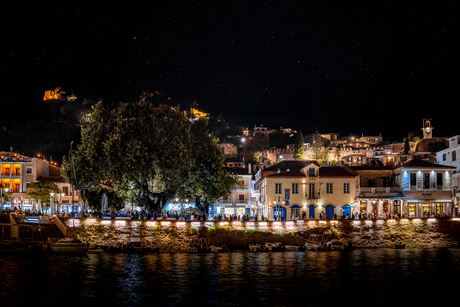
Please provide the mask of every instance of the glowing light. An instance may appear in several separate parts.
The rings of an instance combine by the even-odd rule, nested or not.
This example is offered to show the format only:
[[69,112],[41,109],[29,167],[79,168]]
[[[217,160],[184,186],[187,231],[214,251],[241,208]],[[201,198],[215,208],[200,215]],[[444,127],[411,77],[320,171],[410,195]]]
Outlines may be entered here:
[[228,225],[228,222],[220,222],[220,224],[221,226]]
[[259,227],[267,227],[267,222],[260,222],[258,223]]
[[177,222],[176,225],[178,227],[185,227],[185,222]]
[[354,226],[355,225],[358,225],[362,222],[358,221],[353,221]]
[[255,223],[253,222],[247,222],[246,225],[246,227],[251,227],[251,228],[255,227]]
[[451,220],[456,221],[460,221],[460,218],[454,218]]
[[161,226],[170,226],[170,222],[161,222]]
[[199,222],[192,222],[191,225],[193,227],[200,227],[201,225],[201,223]]
[[434,218],[429,218],[428,221],[430,222],[434,222],[437,220]]
[[147,226],[149,227],[154,226],[156,226],[157,222],[151,221],[149,222],[147,222]]
[[300,223],[304,223],[304,220],[298,220],[295,222]]
[[101,220],[101,225],[103,225],[107,226],[111,224],[111,221],[109,220],[103,220],[102,222]]

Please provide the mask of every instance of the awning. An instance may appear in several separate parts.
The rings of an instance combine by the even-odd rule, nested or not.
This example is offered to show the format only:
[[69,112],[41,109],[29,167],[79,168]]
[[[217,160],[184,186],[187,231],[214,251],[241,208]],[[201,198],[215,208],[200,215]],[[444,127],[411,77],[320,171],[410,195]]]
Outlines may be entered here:
[[447,200],[429,199],[406,199],[405,201],[409,202],[410,203],[452,203],[452,200]]

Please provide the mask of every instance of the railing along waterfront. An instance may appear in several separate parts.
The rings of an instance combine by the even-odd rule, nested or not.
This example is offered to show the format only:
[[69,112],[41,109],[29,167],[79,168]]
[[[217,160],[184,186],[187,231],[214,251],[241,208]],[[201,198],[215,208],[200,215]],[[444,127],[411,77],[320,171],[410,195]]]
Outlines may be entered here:
[[460,222],[460,217],[431,217],[429,218],[398,218],[376,219],[326,219],[275,221],[224,221],[202,220],[181,220],[171,219],[149,220],[139,220],[120,218],[113,219],[107,218],[74,218],[76,219],[69,218],[65,222],[68,227],[79,227],[82,225],[98,225],[108,227],[156,227],[160,228],[175,227],[205,227],[210,228],[231,226],[236,229],[252,229],[271,230],[276,231],[280,230],[295,231],[303,231],[311,228],[330,227],[335,227],[344,223],[353,226],[360,226],[370,227],[374,225],[377,227],[384,224],[393,224],[398,223],[402,224],[409,223],[418,223],[422,222],[431,223],[435,223],[439,221]]

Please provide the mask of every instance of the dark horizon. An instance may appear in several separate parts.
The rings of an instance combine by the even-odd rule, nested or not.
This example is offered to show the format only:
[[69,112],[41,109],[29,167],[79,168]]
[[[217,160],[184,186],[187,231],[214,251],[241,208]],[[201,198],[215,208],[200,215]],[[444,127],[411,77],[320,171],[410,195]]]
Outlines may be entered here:
[[22,105],[23,99],[32,100],[57,87],[68,92],[94,99],[102,98],[106,101],[136,101],[144,90],[161,92],[179,101],[195,101],[209,113],[274,128],[289,127],[307,134],[318,130],[323,133],[379,135],[402,140],[409,132],[419,132],[424,118],[433,118],[434,136],[445,137],[460,134],[455,128],[454,96],[459,85],[456,34],[458,9],[453,1],[432,1],[414,6],[404,3],[371,3],[366,5],[350,2],[335,4],[324,2],[307,3],[303,1],[201,2],[190,1],[183,4],[146,2],[114,4],[94,3],[90,5],[66,3],[51,9],[35,3],[9,11],[1,52],[4,63],[1,72],[3,89],[0,98],[2,104],[12,101],[20,112],[29,112]]

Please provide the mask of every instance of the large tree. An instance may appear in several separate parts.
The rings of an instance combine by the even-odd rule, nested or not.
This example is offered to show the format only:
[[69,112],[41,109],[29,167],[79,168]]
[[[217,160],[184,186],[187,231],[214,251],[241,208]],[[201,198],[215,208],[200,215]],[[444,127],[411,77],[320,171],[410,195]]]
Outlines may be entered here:
[[312,145],[310,158],[319,162],[321,162],[324,158],[323,154],[324,152],[325,147],[325,143],[323,138],[317,129],[313,134],[312,137]]
[[[230,191],[233,186],[233,178],[223,170],[222,154],[217,144],[210,136],[205,121],[190,122],[179,108],[162,105],[155,107],[149,102],[142,101],[137,103],[120,103],[114,110],[110,110],[101,103],[94,105],[90,120],[82,130],[82,143],[73,154],[77,184],[79,189],[94,189],[103,182],[112,186],[117,194],[129,197],[135,193],[139,202],[148,210],[159,211],[166,201],[174,196],[187,197],[202,197],[213,199]],[[66,163],[64,176],[70,180],[70,163]]]

